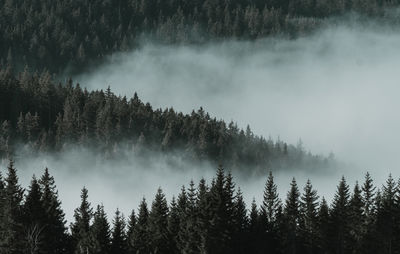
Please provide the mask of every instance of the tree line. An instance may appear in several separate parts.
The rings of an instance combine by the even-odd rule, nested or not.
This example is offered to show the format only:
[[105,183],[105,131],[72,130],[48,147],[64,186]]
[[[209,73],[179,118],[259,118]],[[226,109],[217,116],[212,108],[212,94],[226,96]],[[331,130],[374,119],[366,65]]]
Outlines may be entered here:
[[166,154],[178,152],[182,157],[191,161],[208,160],[228,166],[233,169],[253,168],[256,172],[268,167],[280,168],[305,167],[312,169],[324,168],[333,163],[333,159],[307,153],[300,141],[298,145],[289,145],[279,139],[275,141],[254,134],[248,126],[245,130],[239,128],[234,122],[227,123],[212,117],[201,108],[188,114],[177,112],[172,108],[160,109],[153,109],[151,105],[140,100],[136,93],[130,98],[115,95],[109,87],[106,91],[101,90],[89,91],[69,80],[64,84],[55,84],[49,72],[35,73],[31,74],[26,70],[16,75],[8,68],[0,71],[0,156],[5,157],[12,155],[17,149],[32,152],[45,152],[62,151],[73,145],[91,148],[108,158],[121,156],[123,150],[145,156],[147,151],[160,152]]
[[371,16],[384,16],[384,9],[398,6],[398,1],[382,0],[233,0],[226,1],[216,0],[170,0],[166,1],[146,0],[93,0],[89,1],[57,0],[0,0],[0,64],[5,67],[8,63],[21,70],[26,65],[41,71],[45,67],[52,73],[61,74],[68,66],[69,72],[80,72],[90,64],[97,63],[106,56],[115,52],[126,51],[137,46],[144,34],[160,42],[171,43],[198,43],[226,38],[253,39],[274,35],[285,36],[296,36],[314,29],[326,18],[353,11]]
[[220,166],[210,184],[203,179],[196,185],[192,180],[188,186],[182,186],[180,193],[168,203],[163,191],[159,188],[149,207],[145,198],[127,219],[117,208],[111,225],[102,205],[92,206],[89,201],[87,188],[81,190],[81,204],[75,209],[73,222],[67,227],[64,213],[58,195],[54,179],[47,168],[38,180],[34,175],[28,189],[24,190],[19,183],[16,170],[11,160],[6,175],[0,179],[0,253],[73,253],[77,254],[98,253],[106,254],[173,253],[278,253],[286,254],[305,253],[386,253],[398,253],[400,249],[400,196],[399,185],[390,175],[383,187],[378,189],[374,185],[371,176],[367,173],[363,184],[356,183],[352,192],[344,177],[340,180],[330,206],[324,198],[320,199],[309,179],[301,192],[294,177],[285,200],[280,200],[272,172],[267,177],[261,206],[254,201],[247,208],[240,188],[236,187],[233,177]]

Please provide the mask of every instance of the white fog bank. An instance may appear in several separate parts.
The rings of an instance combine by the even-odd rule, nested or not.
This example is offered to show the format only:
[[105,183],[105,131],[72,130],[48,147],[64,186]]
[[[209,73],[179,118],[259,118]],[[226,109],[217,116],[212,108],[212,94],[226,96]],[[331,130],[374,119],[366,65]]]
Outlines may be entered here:
[[340,160],[359,165],[363,170],[391,171],[395,172],[399,169],[400,119],[398,115],[400,88],[400,32],[377,26],[373,28],[362,28],[354,26],[341,26],[324,30],[311,36],[294,40],[267,39],[255,42],[228,42],[199,46],[183,46],[171,47],[155,45],[144,45],[141,49],[125,54],[114,56],[112,62],[98,69],[93,73],[74,78],[89,89],[105,89],[109,84],[116,93],[131,97],[136,90],[142,100],[150,103],[155,107],[171,107],[187,113],[202,106],[213,116],[229,121],[234,120],[243,128],[249,123],[255,133],[259,135],[277,137],[294,144],[301,137],[308,149],[315,153],[329,154],[332,150]]

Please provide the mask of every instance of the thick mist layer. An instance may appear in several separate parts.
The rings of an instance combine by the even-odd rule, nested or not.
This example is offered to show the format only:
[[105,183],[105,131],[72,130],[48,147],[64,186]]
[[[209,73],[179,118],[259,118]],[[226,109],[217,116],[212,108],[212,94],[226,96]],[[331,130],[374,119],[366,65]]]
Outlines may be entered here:
[[[73,221],[74,210],[80,205],[80,191],[84,185],[89,191],[89,200],[94,208],[99,204],[103,204],[110,220],[117,208],[127,217],[133,209],[137,209],[142,198],[145,197],[150,207],[158,187],[162,188],[169,202],[180,193],[183,184],[187,189],[191,180],[197,185],[200,179],[204,177],[209,185],[215,174],[217,165],[207,163],[197,164],[191,164],[181,159],[179,155],[165,157],[160,154],[148,154],[144,157],[132,155],[123,160],[113,159],[105,159],[86,149],[76,147],[59,154],[33,155],[25,154],[15,157],[20,184],[27,189],[34,174],[39,179],[47,166],[50,174],[54,176],[62,206],[65,212],[68,224]],[[301,192],[307,180],[310,179],[321,197],[324,196],[329,202],[335,193],[337,185],[341,177],[340,172],[333,172],[329,175],[315,174],[299,171],[273,171],[275,179],[278,186],[278,191],[281,199],[285,200],[292,178],[295,177]],[[258,205],[262,204],[263,193],[268,172],[266,169],[264,177],[241,177],[238,172],[233,172],[234,180],[241,189],[248,207],[254,198]],[[352,187],[357,179],[363,181],[363,173],[350,172],[345,176],[348,182]],[[376,180],[376,184],[379,188],[388,175],[380,175],[375,173],[371,176]],[[0,161],[0,170],[4,176],[8,161]]]
[[350,26],[341,26],[321,31],[312,36],[295,40],[285,40],[271,39],[254,42],[228,42],[203,46],[191,46],[169,47],[153,45],[147,45],[131,53],[112,57],[112,63],[99,69],[94,73],[75,78],[83,85],[91,89],[111,87],[122,95],[131,96],[136,90],[144,101],[148,101],[157,108],[170,106],[188,113],[201,106],[218,118],[237,121],[240,126],[250,125],[256,134],[275,137],[279,136],[284,140],[294,144],[301,137],[306,147],[314,153],[322,153],[327,154],[332,151],[342,160],[355,164],[363,170],[396,171],[399,165],[398,161],[400,137],[398,133],[400,122],[396,116],[399,105],[398,70],[400,63],[400,33],[383,27],[365,28]]

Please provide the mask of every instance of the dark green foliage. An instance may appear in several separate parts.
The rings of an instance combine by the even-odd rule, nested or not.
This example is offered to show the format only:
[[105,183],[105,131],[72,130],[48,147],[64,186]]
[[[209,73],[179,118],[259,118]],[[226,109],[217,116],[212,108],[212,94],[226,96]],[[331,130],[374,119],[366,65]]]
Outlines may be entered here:
[[128,248],[127,242],[125,229],[126,225],[125,224],[125,220],[123,216],[117,208],[114,219],[113,224],[112,238],[111,242],[110,251],[111,254],[125,254],[127,251],[127,246]]
[[[240,189],[236,190],[232,175],[219,166],[216,176],[208,187],[203,178],[196,189],[192,180],[187,188],[183,186],[177,200],[173,198],[169,206],[163,192],[159,188],[149,212],[145,199],[141,202],[137,217],[133,211],[126,226],[125,218],[118,209],[115,214],[111,231],[103,206],[99,205],[93,214],[89,201],[87,188],[83,188],[81,194],[81,205],[76,209],[70,235],[65,230],[64,214],[60,207],[54,181],[46,169],[39,182],[34,176],[25,197],[12,162],[10,162],[5,180],[0,179],[1,210],[0,225],[0,253],[10,254],[39,253],[96,253],[100,254],[199,253],[269,253],[273,254],[290,253],[358,254],[371,253],[398,253],[399,247],[400,215],[398,186],[391,175],[382,189],[375,192],[371,178],[368,173],[362,188],[356,183],[351,194],[344,177],[340,181],[330,209],[324,197],[319,203],[317,193],[308,180],[301,196],[296,182],[293,178],[283,208],[280,201],[272,174],[268,175],[262,207],[258,209],[256,202],[252,201],[249,216]],[[51,237],[51,233],[59,237]]]
[[15,167],[13,161],[10,160],[8,167],[7,175],[5,179],[4,196],[4,206],[2,212],[2,216],[0,236],[0,247],[1,253],[8,254],[15,254],[19,253],[26,248],[24,239],[26,237],[23,233],[23,211],[22,207],[23,195],[24,190],[21,187],[18,182],[18,179]]
[[71,230],[75,248],[74,251],[75,254],[83,254],[87,253],[91,248],[90,224],[93,214],[92,209],[88,200],[88,190],[84,187],[81,192],[81,203],[80,207],[75,210],[74,215],[75,222],[71,226]]
[[131,237],[130,242],[132,246],[130,253],[141,254],[151,253],[150,252],[151,245],[150,247],[150,245],[151,237],[149,233],[149,213],[145,199],[143,199],[140,205],[139,210],[137,221]]
[[110,89],[89,92],[69,80],[63,85],[55,85],[46,72],[39,75],[31,75],[26,71],[17,78],[6,70],[0,70],[0,100],[4,107],[0,107],[0,123],[7,121],[6,136],[7,144],[0,153],[5,156],[16,151],[21,141],[30,152],[62,151],[72,145],[78,145],[92,149],[107,158],[117,158],[125,155],[119,151],[126,151],[127,156],[135,153],[145,158],[147,150],[168,154],[178,152],[183,158],[192,162],[207,160],[220,163],[235,170],[245,170],[260,174],[264,172],[265,167],[284,168],[302,168],[323,169],[329,166],[321,156],[307,155],[298,156],[302,153],[299,147],[286,144],[279,140],[275,142],[253,134],[249,128],[244,132],[233,123],[228,124],[223,121],[212,118],[201,108],[196,112],[186,115],[176,112],[172,109],[153,109],[150,104],[141,102],[136,94],[130,99],[116,96]]
[[170,245],[171,241],[169,232],[168,231],[168,214],[169,210],[165,196],[160,188],[159,188],[155,197],[155,200],[153,201],[151,210],[149,216],[149,233],[152,239],[151,242],[151,253],[170,253]]
[[46,244],[43,244],[42,248],[44,253],[53,253],[55,254],[64,253],[68,250],[69,246],[69,238],[67,234],[67,230],[66,226],[65,215],[61,207],[61,202],[58,197],[58,192],[57,192],[54,178],[49,174],[48,168],[46,168],[44,173],[40,179],[39,182],[42,193],[41,201],[45,211],[44,216],[45,224],[42,232],[46,240]]
[[92,63],[98,61],[115,52],[124,52],[136,46],[144,34],[159,41],[169,43],[205,42],[214,39],[234,38],[243,39],[254,39],[272,35],[301,35],[318,26],[325,17],[339,15],[349,11],[356,11],[369,15],[380,15],[384,7],[390,7],[399,3],[390,1],[366,0],[341,1],[277,0],[262,1],[258,0],[213,1],[209,0],[195,1],[186,1],[176,0],[164,2],[160,1],[123,0],[115,1],[94,0],[89,3],[85,2],[45,0],[38,2],[34,0],[25,1],[0,1],[0,18],[1,63],[11,65],[22,70],[26,64],[40,70],[46,68],[52,72],[62,73],[66,67],[75,72],[80,71]]
[[105,254],[110,253],[111,237],[110,226],[107,220],[107,217],[104,211],[103,205],[98,205],[93,217],[93,223],[90,228],[90,233],[92,244],[91,249],[91,253],[101,254]]

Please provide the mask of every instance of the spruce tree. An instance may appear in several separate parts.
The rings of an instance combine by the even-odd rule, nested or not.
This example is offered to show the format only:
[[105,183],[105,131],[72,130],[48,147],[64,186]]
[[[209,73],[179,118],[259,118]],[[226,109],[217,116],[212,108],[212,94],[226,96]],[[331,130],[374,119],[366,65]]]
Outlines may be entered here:
[[93,217],[93,223],[90,227],[91,249],[90,253],[102,254],[106,254],[110,253],[111,236],[110,227],[107,219],[107,215],[105,213],[103,205],[98,205]]
[[350,234],[349,243],[350,251],[353,253],[361,253],[361,248],[362,240],[365,234],[364,225],[365,217],[364,219],[363,209],[365,206],[362,200],[362,194],[358,182],[356,182],[350,201],[349,208],[349,226]]
[[168,207],[167,202],[165,196],[160,188],[159,188],[155,197],[155,200],[153,201],[151,210],[149,216],[149,233],[151,236],[151,253],[169,253],[170,249],[170,240],[168,230]]
[[267,251],[267,249],[277,252],[280,248],[279,243],[279,234],[278,230],[279,224],[278,217],[280,212],[282,208],[281,202],[278,196],[277,189],[272,173],[270,170],[264,190],[263,201],[260,211],[259,217],[260,235],[261,239],[265,239],[260,244],[260,253]]
[[136,226],[137,220],[135,212],[135,210],[132,210],[130,217],[129,215],[128,224],[127,233],[127,237],[128,253],[134,252],[133,251],[133,242],[132,242],[134,231]]
[[44,253],[52,253],[56,254],[65,253],[69,248],[69,238],[67,234],[67,230],[66,226],[65,215],[61,207],[61,202],[58,197],[58,192],[57,192],[54,178],[49,174],[48,168],[45,168],[45,172],[41,177],[39,181],[40,186],[42,193],[41,201],[45,211],[44,213],[45,227],[43,231],[44,238],[46,239],[45,243],[42,247]]
[[88,200],[88,190],[84,187],[81,192],[81,205],[75,210],[74,215],[75,222],[71,226],[72,237],[74,242],[74,254],[87,254],[92,247],[91,245],[90,228],[90,224],[93,214],[91,206]]
[[170,205],[170,210],[168,218],[168,231],[170,242],[170,252],[174,254],[180,253],[178,247],[178,235],[180,227],[180,221],[179,212],[175,198],[173,196]]
[[334,197],[331,211],[330,232],[330,240],[332,251],[339,253],[347,253],[349,250],[349,241],[350,237],[349,232],[349,218],[350,214],[349,203],[350,194],[349,191],[349,187],[346,182],[344,176],[343,176],[337,188],[337,191]]
[[126,227],[125,222],[125,220],[123,216],[117,208],[115,215],[113,223],[113,227],[111,244],[110,249],[110,254],[125,254],[127,250],[127,244],[125,228]]
[[249,221],[247,213],[246,205],[244,201],[242,191],[238,188],[234,204],[234,211],[233,216],[234,230],[232,242],[233,246],[233,253],[247,253],[249,245],[248,244]]
[[42,193],[38,182],[35,176],[33,176],[23,207],[23,217],[26,245],[27,250],[31,253],[39,253],[43,252],[42,246],[48,244],[44,236],[44,231],[46,227],[45,214],[45,210],[41,199]]
[[285,253],[289,253],[294,254],[300,251],[299,244],[299,230],[298,226],[300,221],[300,194],[297,185],[296,181],[293,177],[291,184],[291,187],[288,193],[284,210],[285,226],[285,235],[284,239],[285,249]]
[[383,187],[382,194],[376,196],[380,199],[377,200],[377,220],[376,225],[377,235],[376,235],[379,247],[381,253],[394,253],[395,248],[395,233],[396,225],[395,221],[396,215],[396,196],[398,192],[395,181],[390,174],[385,184]]
[[18,182],[18,178],[14,164],[11,159],[8,166],[8,171],[7,175],[5,179],[4,198],[3,216],[2,221],[0,236],[0,247],[1,253],[8,254],[17,254],[21,253],[21,250],[25,249],[24,243],[25,237],[23,230],[23,220],[22,207],[23,195],[24,191]]
[[149,233],[148,225],[149,213],[145,199],[143,199],[140,205],[138,215],[137,222],[133,232],[132,239],[129,240],[133,243],[133,252],[131,253],[140,254],[145,254],[150,253],[150,245],[151,237]]
[[318,242],[318,198],[317,191],[313,188],[310,180],[307,180],[306,186],[304,187],[304,191],[302,196],[300,206],[301,214],[300,227],[301,233],[301,238],[304,243],[304,246],[307,253],[316,253]]

